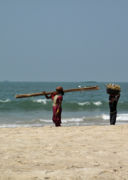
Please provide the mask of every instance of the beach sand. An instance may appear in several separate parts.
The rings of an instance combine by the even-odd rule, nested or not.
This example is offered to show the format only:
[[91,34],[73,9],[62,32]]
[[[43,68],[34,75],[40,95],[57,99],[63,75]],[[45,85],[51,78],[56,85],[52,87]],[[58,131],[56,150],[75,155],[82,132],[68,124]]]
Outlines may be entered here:
[[47,127],[15,128],[0,128],[0,180],[50,180],[116,180],[128,180],[128,125],[117,125],[115,126],[103,126],[59,127],[47,126]]

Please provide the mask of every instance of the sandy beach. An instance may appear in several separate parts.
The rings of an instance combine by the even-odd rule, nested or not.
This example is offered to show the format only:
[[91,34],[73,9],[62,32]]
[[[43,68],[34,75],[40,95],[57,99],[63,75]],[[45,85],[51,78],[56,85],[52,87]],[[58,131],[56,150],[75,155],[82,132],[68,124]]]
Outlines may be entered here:
[[52,126],[43,127],[19,128],[0,128],[0,180],[41,180],[45,179],[56,180],[119,180],[128,180],[128,125],[117,125],[115,126],[101,126],[61,127],[57,128]]

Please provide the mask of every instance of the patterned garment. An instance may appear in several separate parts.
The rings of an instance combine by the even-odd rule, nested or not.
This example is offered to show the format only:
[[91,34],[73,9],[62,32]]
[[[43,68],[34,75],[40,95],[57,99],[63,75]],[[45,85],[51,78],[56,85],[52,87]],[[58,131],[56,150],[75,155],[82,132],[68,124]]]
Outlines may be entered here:
[[111,125],[115,125],[116,124],[117,110],[117,104],[120,97],[120,94],[116,95],[110,95],[109,97],[109,101],[110,115],[110,123]]
[[53,104],[53,115],[52,119],[55,124],[55,126],[61,126],[61,115],[62,109],[61,105],[63,100],[63,96],[59,94],[59,95],[52,96]]

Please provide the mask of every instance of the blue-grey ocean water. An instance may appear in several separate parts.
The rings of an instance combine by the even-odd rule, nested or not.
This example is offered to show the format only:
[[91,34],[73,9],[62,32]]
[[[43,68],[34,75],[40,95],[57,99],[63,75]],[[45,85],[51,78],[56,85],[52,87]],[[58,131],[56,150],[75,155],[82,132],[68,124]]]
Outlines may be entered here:
[[[63,106],[62,117],[62,126],[75,126],[98,125],[109,125],[109,116],[108,95],[106,92],[106,84],[108,83],[102,82],[103,83],[95,82],[10,82],[0,82],[0,127],[18,127],[22,126],[26,127],[33,126],[46,126],[53,125],[52,120],[52,104],[51,100],[47,100],[44,96],[33,97],[18,99],[14,98],[16,94],[23,94],[39,92],[44,91],[54,91],[57,86],[61,86],[65,89],[75,88],[89,86],[93,86],[97,85],[101,88],[98,90],[67,93],[66,92],[63,98],[63,103],[62,108]],[[117,109],[118,110],[117,123],[118,124],[124,123],[128,123],[128,83],[123,83],[115,82],[121,86],[121,97],[120,97]]]

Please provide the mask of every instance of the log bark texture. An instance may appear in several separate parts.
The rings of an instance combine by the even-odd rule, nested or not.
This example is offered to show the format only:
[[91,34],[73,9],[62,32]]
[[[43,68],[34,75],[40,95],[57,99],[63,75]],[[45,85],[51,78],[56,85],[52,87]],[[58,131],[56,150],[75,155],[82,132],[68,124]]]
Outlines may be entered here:
[[[21,94],[14,96],[17,98],[25,98],[35,96],[41,96],[46,94],[47,95],[54,93],[56,91],[47,92],[43,92],[45,91],[37,93],[25,94]],[[92,86],[90,87],[86,87],[76,88],[64,90],[64,93],[71,92],[84,91],[93,90],[97,90],[100,88],[97,86]]]

